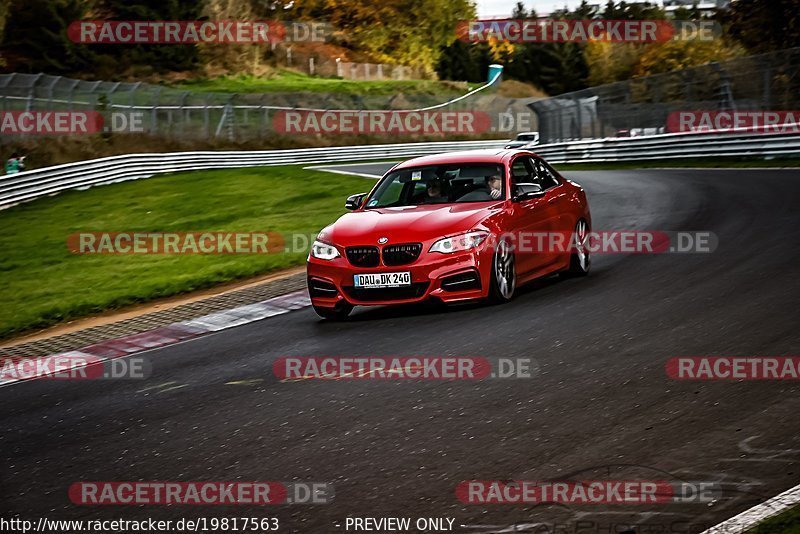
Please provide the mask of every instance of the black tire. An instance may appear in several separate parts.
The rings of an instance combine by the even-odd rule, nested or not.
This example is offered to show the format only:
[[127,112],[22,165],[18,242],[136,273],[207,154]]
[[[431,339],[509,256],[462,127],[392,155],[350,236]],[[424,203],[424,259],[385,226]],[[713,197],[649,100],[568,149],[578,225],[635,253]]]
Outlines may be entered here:
[[581,218],[576,224],[573,234],[571,245],[574,251],[570,254],[570,261],[568,269],[561,274],[566,278],[574,277],[582,277],[588,275],[591,267],[591,259],[589,250],[585,247],[589,232],[588,224]]
[[345,320],[353,309],[352,305],[340,303],[340,304],[333,308],[313,306],[314,311],[323,319],[334,321],[340,321]]
[[489,294],[489,298],[490,302],[498,304],[508,302],[513,298],[516,287],[516,276],[515,257],[513,248],[507,240],[499,241],[494,253],[492,261],[492,269]]

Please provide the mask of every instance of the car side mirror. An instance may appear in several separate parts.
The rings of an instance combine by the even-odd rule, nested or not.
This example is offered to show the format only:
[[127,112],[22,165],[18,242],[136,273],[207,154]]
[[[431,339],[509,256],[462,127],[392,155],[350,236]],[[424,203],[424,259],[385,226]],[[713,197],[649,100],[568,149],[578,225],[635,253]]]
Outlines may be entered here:
[[349,210],[356,210],[360,208],[365,196],[368,194],[366,193],[360,193],[347,197],[345,204],[345,208]]
[[540,197],[545,195],[545,192],[539,184],[531,183],[519,183],[515,185],[514,190],[513,200],[518,202],[527,199]]

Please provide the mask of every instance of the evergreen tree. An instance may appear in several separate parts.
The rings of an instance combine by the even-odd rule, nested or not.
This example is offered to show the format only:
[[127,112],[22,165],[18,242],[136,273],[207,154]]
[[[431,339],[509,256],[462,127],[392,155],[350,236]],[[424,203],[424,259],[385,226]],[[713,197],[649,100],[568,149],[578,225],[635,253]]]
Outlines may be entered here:
[[86,12],[86,2],[79,0],[14,0],[8,7],[3,45],[4,56],[8,58],[9,68],[19,72],[36,73],[40,72],[55,73],[65,73],[91,66],[92,53],[84,47],[70,41],[65,31],[72,21],[82,19]]

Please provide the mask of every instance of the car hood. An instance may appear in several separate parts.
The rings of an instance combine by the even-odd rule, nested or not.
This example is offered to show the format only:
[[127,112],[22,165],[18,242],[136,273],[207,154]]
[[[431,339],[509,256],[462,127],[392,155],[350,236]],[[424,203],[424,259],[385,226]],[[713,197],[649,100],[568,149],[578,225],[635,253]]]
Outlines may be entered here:
[[380,238],[387,238],[389,243],[423,242],[472,230],[487,218],[499,211],[502,205],[501,201],[492,203],[486,202],[454,205],[434,206],[428,205],[373,209],[346,214],[320,233],[320,239],[341,246],[377,244]]

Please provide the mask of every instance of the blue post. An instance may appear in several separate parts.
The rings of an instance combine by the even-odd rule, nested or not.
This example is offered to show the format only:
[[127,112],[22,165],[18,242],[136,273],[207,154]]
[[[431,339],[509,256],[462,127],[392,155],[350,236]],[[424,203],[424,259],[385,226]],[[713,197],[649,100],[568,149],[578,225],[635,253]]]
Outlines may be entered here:
[[502,80],[502,76],[503,66],[498,64],[490,64],[488,71],[488,77],[487,81],[490,83],[494,80],[493,86],[495,87],[499,86],[499,85]]

